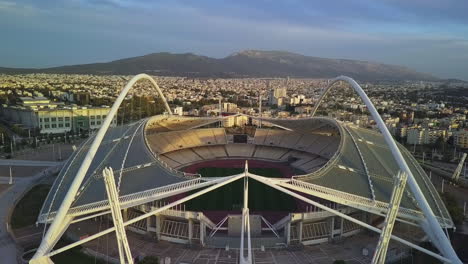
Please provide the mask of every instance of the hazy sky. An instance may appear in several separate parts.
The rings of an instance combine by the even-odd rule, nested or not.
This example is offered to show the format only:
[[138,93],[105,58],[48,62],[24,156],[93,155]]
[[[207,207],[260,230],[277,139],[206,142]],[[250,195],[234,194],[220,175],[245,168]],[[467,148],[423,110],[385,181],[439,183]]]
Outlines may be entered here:
[[163,51],[176,52],[188,52],[215,57],[223,57],[237,51],[246,49],[285,50],[313,56],[367,60],[408,66],[422,72],[427,72],[443,78],[460,78],[468,80],[468,0],[327,0],[323,1],[303,0],[254,0],[214,1],[95,0],[0,0],[0,66],[11,67],[45,67],[61,65],[99,62]]

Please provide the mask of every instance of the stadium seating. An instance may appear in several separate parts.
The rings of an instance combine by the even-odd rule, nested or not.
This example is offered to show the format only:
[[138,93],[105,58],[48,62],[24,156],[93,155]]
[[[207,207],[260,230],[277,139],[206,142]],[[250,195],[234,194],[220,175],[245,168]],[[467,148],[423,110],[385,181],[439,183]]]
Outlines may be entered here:
[[254,144],[259,145],[263,145],[265,141],[266,137],[268,133],[268,129],[256,129],[255,135],[254,138]]
[[288,152],[288,149],[276,147],[258,146],[257,147],[255,151],[254,157],[262,159],[281,160],[280,159],[286,152]]
[[192,150],[205,160],[216,159],[214,158],[222,157],[220,156],[216,156],[214,152],[211,151],[211,148],[213,147],[204,147],[204,146],[202,147],[192,148]]
[[230,144],[226,145],[226,150],[228,154],[229,157],[252,157],[253,153],[255,149],[255,145],[249,144]]
[[303,135],[298,133],[293,132],[289,132],[287,135],[283,136],[283,137],[279,145],[282,147],[289,148],[295,148],[296,145]]
[[[292,158],[296,160],[290,164],[294,167],[306,172],[310,172],[315,170],[327,162],[334,154],[339,144],[339,138],[320,134],[303,134],[293,131],[278,129],[256,129],[253,140],[253,144],[245,143],[238,143],[228,144],[225,128],[204,128],[200,129],[173,131],[147,134],[148,143],[154,152],[160,155],[160,158],[170,166],[176,168],[202,160],[210,160],[220,158],[255,158],[276,161],[288,161]],[[162,126],[166,123],[162,122],[158,124]]]
[[225,129],[221,128],[217,128],[219,129],[212,129],[213,134],[216,140],[217,144],[225,144],[227,143],[226,132],[225,134]]
[[165,156],[166,155],[162,155],[158,157],[160,158],[160,159],[170,167],[175,168],[180,166],[181,164],[179,162],[175,161],[174,160],[170,158]]
[[276,129],[257,129],[254,138],[254,144],[258,145],[275,146],[307,152],[329,158],[335,153],[339,144],[339,138],[337,137],[315,134],[302,134],[292,131]]
[[289,131],[281,130],[275,130],[271,129],[267,131],[269,132],[268,133],[264,142],[265,145],[276,146],[277,146],[280,144],[282,137],[287,135]]
[[184,117],[168,116],[170,117],[155,116],[147,122],[146,129],[149,134],[162,132],[186,130],[191,128],[205,125],[219,121],[220,120],[215,118],[211,119],[203,119],[192,117]]
[[165,156],[181,164],[187,164],[202,160],[202,158],[198,155],[191,149],[183,149],[181,150],[163,154]]
[[147,134],[147,139],[150,146],[154,152],[161,154],[174,151],[179,149],[183,149],[207,145],[226,144],[227,140],[226,139],[224,128],[208,128],[206,129],[186,130],[176,131],[157,133]]

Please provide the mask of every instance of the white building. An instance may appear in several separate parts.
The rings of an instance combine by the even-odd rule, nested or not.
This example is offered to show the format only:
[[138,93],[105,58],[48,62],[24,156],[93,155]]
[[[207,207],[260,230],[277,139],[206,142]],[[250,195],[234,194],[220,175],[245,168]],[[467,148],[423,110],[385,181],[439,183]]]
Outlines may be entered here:
[[[98,107],[83,107],[75,105],[65,105],[62,103],[52,102],[48,99],[43,97],[20,97],[21,104],[11,106],[3,105],[1,110],[3,118],[13,123],[20,124],[25,128],[30,129],[40,129],[40,134],[49,134],[70,133],[68,132],[78,133],[84,130],[94,130],[99,128],[107,115],[110,111],[110,107],[106,106]],[[116,125],[116,118],[114,118],[112,125]]]
[[446,130],[434,130],[426,128],[408,128],[407,131],[407,143],[412,145],[431,144],[435,143],[440,137],[446,138]]
[[177,115],[182,116],[183,114],[183,107],[179,106],[177,107],[175,107],[173,111],[175,115]]
[[468,130],[466,129],[464,130],[453,131],[454,144],[458,147],[463,148],[468,148]]

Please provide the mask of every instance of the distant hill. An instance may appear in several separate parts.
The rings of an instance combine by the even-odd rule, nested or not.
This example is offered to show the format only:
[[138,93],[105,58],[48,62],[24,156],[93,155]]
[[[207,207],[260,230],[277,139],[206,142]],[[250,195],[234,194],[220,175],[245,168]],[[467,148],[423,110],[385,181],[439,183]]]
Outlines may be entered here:
[[24,69],[0,68],[0,73],[30,73],[34,72],[49,73],[104,74],[130,74],[147,73],[157,75],[200,77],[278,77],[329,78],[341,75],[347,75],[359,80],[438,80],[432,75],[415,71],[406,67],[355,60],[341,59],[331,59],[307,56],[283,51],[271,51],[245,50],[220,59],[197,55],[191,53],[175,54],[165,52],[155,53],[137,57],[122,59],[104,63],[97,63],[38,69]]

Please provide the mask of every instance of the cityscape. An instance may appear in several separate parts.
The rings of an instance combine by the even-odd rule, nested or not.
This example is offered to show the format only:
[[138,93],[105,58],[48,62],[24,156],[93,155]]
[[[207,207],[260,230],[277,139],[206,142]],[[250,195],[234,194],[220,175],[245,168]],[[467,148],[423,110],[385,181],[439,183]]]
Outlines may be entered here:
[[[0,0],[0,18],[11,30],[0,29],[0,35],[11,36],[0,49],[0,241],[0,264],[28,263],[32,264],[117,263],[139,264],[266,263],[284,264],[353,263],[468,263],[468,110],[468,79],[466,17],[459,12],[468,6],[458,0],[428,4],[354,1],[352,7],[336,2],[314,4],[300,0],[292,7],[282,2],[263,4],[247,2],[149,3],[143,0],[125,1],[23,1]],[[37,35],[37,48],[21,43],[22,35]],[[346,8],[360,14],[360,19],[345,12]],[[70,35],[69,26],[76,27],[77,36]],[[302,36],[309,32],[322,40]],[[303,48],[302,42],[310,43],[312,48]],[[129,20],[130,12],[141,15]],[[157,40],[145,33],[158,34]],[[328,8],[337,8],[334,15]]]

